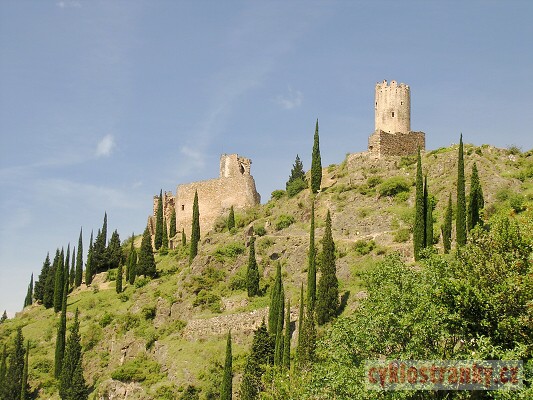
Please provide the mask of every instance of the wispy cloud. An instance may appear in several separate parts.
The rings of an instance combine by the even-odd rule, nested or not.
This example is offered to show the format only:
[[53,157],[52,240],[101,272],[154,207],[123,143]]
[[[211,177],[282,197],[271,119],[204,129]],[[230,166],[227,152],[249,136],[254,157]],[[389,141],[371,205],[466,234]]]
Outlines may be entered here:
[[55,4],[60,8],[81,8],[81,4],[79,1],[73,0],[61,0],[63,1],[59,1]]
[[301,106],[303,100],[303,96],[302,92],[298,90],[293,90],[289,85],[288,89],[288,93],[283,95],[279,95],[276,99],[277,103],[283,107],[284,109],[289,110]]
[[114,137],[110,134],[108,134],[101,139],[97,146],[96,153],[96,157],[109,156],[112,152],[112,151],[115,146],[115,141]]

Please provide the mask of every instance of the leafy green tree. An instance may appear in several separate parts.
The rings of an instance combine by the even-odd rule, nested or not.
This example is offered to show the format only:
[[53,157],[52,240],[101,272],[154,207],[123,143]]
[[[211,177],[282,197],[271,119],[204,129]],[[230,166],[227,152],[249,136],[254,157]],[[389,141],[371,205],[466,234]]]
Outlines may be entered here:
[[43,302],[44,298],[45,286],[46,280],[51,268],[49,253],[48,252],[46,258],[43,265],[37,281],[35,283],[34,292],[34,296],[35,300]]
[[278,261],[276,269],[276,272],[274,284],[272,288],[268,320],[268,329],[270,334],[275,337],[277,330],[277,325],[279,314],[279,306],[280,294],[282,289],[281,272],[281,263]]
[[183,247],[185,247],[187,242],[186,240],[186,236],[183,228],[182,227],[181,238],[181,243]]
[[322,240],[321,266],[321,275],[318,286],[316,311],[318,323],[321,325],[329,321],[336,316],[339,304],[338,293],[338,281],[336,276],[335,253],[335,247],[332,235],[331,224],[331,217],[328,209],[326,220],[326,224],[324,236]]
[[307,188],[307,183],[305,179],[305,172],[303,168],[303,164],[300,159],[298,154],[295,161],[293,165],[289,179],[286,183],[286,190],[289,197],[293,197],[301,191]]
[[319,143],[319,133],[318,120],[317,118],[314,137],[314,141],[312,154],[311,177],[311,189],[312,193],[317,193],[320,189],[322,177],[322,169],[320,152]]
[[26,400],[30,398],[29,388],[28,381],[28,374],[29,356],[29,352],[30,346],[28,340],[26,348],[24,365],[20,391],[20,399],[22,400]]
[[69,286],[73,288],[74,287],[75,277],[75,261],[76,249],[74,246],[73,249],[71,263],[71,267],[69,275]]
[[24,307],[31,305],[33,302],[33,274],[32,272],[30,283],[28,286],[28,288],[26,296],[24,303]]
[[283,284],[281,284],[281,288],[278,294],[278,309],[278,315],[276,327],[275,341],[274,364],[276,366],[281,366],[282,362],[284,341],[283,338],[284,313],[285,309],[285,298],[284,293]]
[[481,224],[481,211],[484,207],[483,193],[479,177],[476,163],[474,163],[472,167],[471,182],[470,189],[470,193],[468,206],[467,221],[467,226],[469,231],[473,229],[477,224]]
[[112,234],[110,239],[106,253],[107,253],[107,268],[112,269],[117,268],[123,261],[123,256],[120,239],[117,229]]
[[425,243],[425,248],[433,248],[433,198],[429,194],[429,190],[427,180],[427,175],[425,178],[424,193],[425,191],[425,211],[426,215],[425,224],[425,236],[426,234]]
[[77,308],[76,311],[70,335],[66,344],[65,353],[60,376],[59,388],[59,392],[62,399],[69,400],[87,399],[88,394],[87,389],[83,375],[82,364],[82,357],[81,338],[79,332],[79,313]]
[[156,216],[155,232],[154,243],[155,250],[159,250],[162,245],[163,237],[163,225],[164,221],[163,214],[163,202],[162,189],[158,198],[158,202]]
[[93,275],[94,277],[93,262],[93,247],[94,249],[93,240],[93,232],[91,231],[90,241],[89,245],[85,274],[85,281],[87,286],[88,286],[92,283]]
[[228,231],[231,231],[235,226],[235,221],[234,208],[235,207],[231,206],[227,220],[227,227]]
[[64,281],[65,277],[64,270],[64,250],[62,249],[60,253],[57,266],[55,270],[54,291],[53,304],[54,308],[54,312],[58,313],[61,309],[63,295]]
[[173,238],[175,237],[177,233],[176,228],[176,213],[175,206],[172,210],[170,220],[169,234],[169,238]]
[[136,269],[137,263],[137,253],[134,247],[134,234],[132,234],[131,244],[130,251],[128,257],[128,262],[127,279],[132,286],[134,284],[137,273]]
[[290,312],[290,299],[288,299],[287,304],[287,308],[285,314],[285,330],[283,347],[282,366],[284,368],[287,370],[290,370],[290,345],[291,335]]
[[9,365],[6,372],[4,383],[0,388],[0,392],[3,396],[2,400],[19,400],[20,398],[22,384],[24,371],[25,354],[24,343],[24,339],[21,328],[19,326],[15,339],[14,344],[9,357]]
[[240,390],[240,400],[254,400],[259,398],[259,393],[264,389],[261,378],[265,371],[265,365],[271,365],[273,361],[274,349],[273,343],[269,334],[264,319],[261,326],[255,331],[250,354],[247,358],[241,383]]
[[191,233],[190,246],[189,263],[192,263],[198,252],[198,243],[200,240],[200,230],[199,215],[198,194],[196,190],[193,204],[192,227]]
[[143,275],[148,276],[152,278],[156,276],[156,267],[151,240],[150,234],[147,226],[144,231],[139,254],[138,262],[136,268],[136,275]]
[[75,277],[74,284],[75,288],[80,286],[82,282],[83,272],[83,247],[82,228],[80,228],[80,233],[78,243],[76,261]]
[[248,263],[247,270],[247,279],[246,277],[247,285],[247,292],[249,297],[251,297],[259,295],[259,283],[260,277],[255,255],[255,236],[250,237],[250,246]]
[[415,218],[413,232],[413,236],[414,256],[415,260],[419,260],[421,251],[424,247],[425,237],[425,220],[424,197],[424,190],[420,149],[418,147],[417,160],[416,182],[415,191]]
[[4,388],[7,370],[7,347],[5,343],[4,342],[3,349],[0,360],[0,397],[1,399],[3,395],[2,390],[2,388]]
[[220,399],[223,400],[232,400],[232,379],[233,375],[232,368],[232,356],[231,335],[231,331],[228,333],[226,350],[226,354],[222,384]]
[[458,247],[463,247],[466,243],[466,203],[465,186],[464,165],[463,142],[461,133],[458,154],[458,167],[457,190],[457,199],[456,222],[456,242]]
[[444,221],[441,226],[441,230],[443,241],[444,254],[448,254],[451,249],[452,227],[453,213],[451,193],[448,199],[448,204],[445,212]]
[[120,294],[122,292],[123,272],[123,268],[122,263],[120,263],[117,270],[116,285],[116,290],[117,294]]
[[60,321],[58,327],[56,339],[55,359],[54,366],[54,377],[58,379],[61,373],[65,349],[66,333],[66,320],[67,304],[68,282],[68,265],[64,270],[64,288],[62,294],[62,301]]
[[309,244],[308,261],[307,291],[307,303],[310,308],[314,309],[315,302],[316,298],[316,259],[315,236],[315,221],[314,198],[311,201],[311,213],[310,236]]

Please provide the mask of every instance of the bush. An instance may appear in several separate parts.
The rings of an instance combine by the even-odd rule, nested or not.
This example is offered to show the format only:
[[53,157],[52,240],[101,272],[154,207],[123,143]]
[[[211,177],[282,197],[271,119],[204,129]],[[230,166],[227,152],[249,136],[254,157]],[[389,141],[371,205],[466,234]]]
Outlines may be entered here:
[[276,230],[281,230],[286,228],[293,224],[295,220],[293,216],[283,214],[281,215],[280,215],[276,221],[275,226]]
[[113,321],[114,317],[111,313],[109,313],[106,311],[101,318],[99,322],[99,325],[104,328],[105,327],[111,323]]
[[155,318],[156,314],[156,307],[154,306],[144,306],[141,312],[145,320],[152,320]]
[[402,156],[400,160],[399,165],[400,168],[405,167],[407,167],[416,163],[417,161],[417,156]]
[[254,233],[258,236],[264,236],[266,234],[266,230],[264,226],[262,225],[255,225],[253,229],[254,229]]
[[196,298],[193,302],[193,306],[196,307],[201,306],[202,310],[203,309],[207,308],[213,312],[221,312],[221,300],[220,296],[204,289],[202,289],[198,294]]
[[135,288],[141,288],[148,284],[151,280],[150,277],[143,276],[136,279],[134,284]]
[[355,242],[354,249],[358,254],[363,255],[369,254],[376,246],[375,241],[373,240],[368,240],[362,239]]
[[126,332],[138,326],[140,322],[138,317],[128,312],[120,317],[121,318],[117,318],[118,322],[121,326],[122,331]]
[[246,290],[247,288],[247,266],[241,266],[237,271],[230,280],[229,287],[232,290]]
[[387,196],[394,196],[399,193],[409,191],[411,184],[406,178],[399,176],[395,176],[397,177],[392,177],[386,180],[379,185],[378,192],[380,197]]
[[369,188],[371,188],[375,187],[383,182],[383,179],[379,176],[372,176],[368,178],[366,184]]
[[243,254],[245,250],[244,244],[238,242],[234,242],[226,245],[217,247],[214,253],[214,256],[218,261],[223,262],[228,258],[233,260],[239,256],[237,255]]
[[526,208],[524,204],[525,199],[523,195],[517,194],[513,194],[510,198],[509,202],[512,209],[517,213],[519,213],[525,210]]
[[398,243],[402,243],[407,242],[410,238],[410,233],[409,229],[405,228],[403,228],[396,231],[395,230],[393,237],[394,241]]
[[159,381],[163,376],[160,372],[160,365],[155,361],[149,360],[144,353],[133,360],[125,362],[125,363],[117,368],[111,375],[111,378],[122,382],[144,382],[148,385]]
[[271,200],[278,200],[284,196],[286,192],[283,190],[276,190],[271,193]]
[[397,194],[394,198],[394,200],[398,203],[403,203],[407,201],[409,199],[409,195],[410,195],[409,191],[405,191]]
[[308,187],[307,183],[301,178],[297,178],[291,182],[287,185],[287,193],[289,197],[293,197]]
[[223,281],[225,277],[225,272],[221,269],[215,268],[212,266],[208,266],[199,276],[197,275],[192,277],[193,283],[192,287],[193,293],[198,294],[202,290],[210,290],[215,287],[219,284],[219,282]]
[[117,277],[117,269],[112,269],[107,272],[106,281],[115,281]]

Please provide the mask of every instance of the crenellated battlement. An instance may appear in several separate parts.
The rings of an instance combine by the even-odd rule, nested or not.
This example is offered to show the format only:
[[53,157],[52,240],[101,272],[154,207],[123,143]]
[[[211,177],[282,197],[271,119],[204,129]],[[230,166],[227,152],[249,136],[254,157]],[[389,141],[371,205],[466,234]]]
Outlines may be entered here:
[[397,88],[409,90],[410,89],[409,85],[408,85],[404,83],[399,83],[399,84],[394,80],[391,81],[390,84],[386,81],[388,80],[384,80],[381,82],[377,82],[376,85],[376,89],[386,89]]

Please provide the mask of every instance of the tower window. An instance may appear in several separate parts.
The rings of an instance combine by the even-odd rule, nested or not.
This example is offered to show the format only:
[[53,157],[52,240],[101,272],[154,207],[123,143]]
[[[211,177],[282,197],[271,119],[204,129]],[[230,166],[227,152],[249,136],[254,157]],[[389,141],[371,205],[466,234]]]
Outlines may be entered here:
[[401,105],[403,105],[403,101],[401,101]]
[[184,205],[181,205],[181,210],[184,211]]
[[392,115],[393,118],[395,115],[393,110]]

